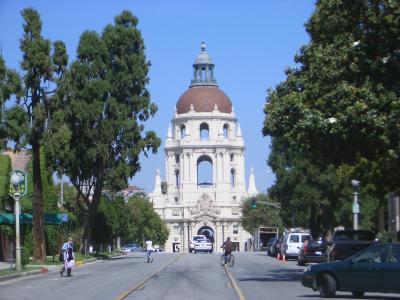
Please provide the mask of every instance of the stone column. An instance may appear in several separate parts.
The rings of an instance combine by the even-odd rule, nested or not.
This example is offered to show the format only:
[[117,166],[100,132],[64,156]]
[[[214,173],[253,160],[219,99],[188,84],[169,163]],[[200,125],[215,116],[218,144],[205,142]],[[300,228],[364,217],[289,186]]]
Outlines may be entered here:
[[183,237],[182,248],[182,252],[187,252],[188,250],[188,223],[186,222],[184,222],[183,227]]

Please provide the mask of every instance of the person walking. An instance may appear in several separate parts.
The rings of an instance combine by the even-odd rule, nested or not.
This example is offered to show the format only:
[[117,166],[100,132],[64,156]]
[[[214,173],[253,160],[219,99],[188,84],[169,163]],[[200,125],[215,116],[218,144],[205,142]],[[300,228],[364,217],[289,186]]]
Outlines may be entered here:
[[224,248],[225,264],[229,261],[233,248],[233,244],[230,239],[230,237],[227,237],[227,240],[223,243],[222,247]]
[[146,260],[149,264],[149,262],[153,262],[153,257],[152,259],[151,254],[154,250],[152,243],[152,241],[150,240],[148,240],[144,243],[146,243]]
[[64,243],[61,249],[60,257],[60,261],[62,258],[63,265],[61,266],[60,273],[61,277],[63,277],[64,272],[67,271],[67,277],[71,277],[72,275],[72,267],[74,264],[75,259],[73,251],[73,240],[70,236],[68,240],[68,241]]

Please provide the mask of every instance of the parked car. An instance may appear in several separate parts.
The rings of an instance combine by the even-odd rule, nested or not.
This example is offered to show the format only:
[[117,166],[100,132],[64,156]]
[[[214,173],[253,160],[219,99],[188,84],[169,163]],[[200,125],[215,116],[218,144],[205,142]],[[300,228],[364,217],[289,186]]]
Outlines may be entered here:
[[326,262],[327,260],[327,243],[326,241],[322,239],[317,239],[319,240],[306,240],[303,244],[303,245],[300,249],[298,256],[298,265],[303,266],[308,263],[317,263]]
[[275,244],[279,242],[279,238],[278,237],[274,237],[269,239],[266,248],[267,246],[267,252],[269,256],[274,256],[273,253],[273,249],[272,249],[274,242]]
[[203,239],[201,240],[197,240],[194,246],[194,253],[201,252],[207,252],[212,253],[213,251],[213,247],[211,241],[207,239]]
[[290,232],[286,233],[283,239],[281,246],[281,255],[285,255],[287,257],[285,258],[294,257],[298,257],[299,250],[306,239],[312,239],[312,237],[309,232],[303,231],[288,231]]
[[127,253],[136,252],[142,252],[145,250],[138,244],[125,244],[121,249],[122,253],[127,254]]
[[303,273],[301,281],[303,286],[311,288],[315,291],[318,291],[322,297],[334,297],[336,291],[348,291],[357,297],[361,297],[366,292],[396,293],[400,293],[400,243],[389,243],[387,244],[375,244],[365,249],[360,251],[343,261],[338,261],[312,265],[308,266]]
[[328,246],[328,261],[342,260],[367,247],[374,243],[375,237],[376,236],[373,232],[366,230],[339,230],[335,231],[330,242]]
[[193,252],[195,248],[194,248],[197,241],[200,240],[204,240],[206,239],[205,235],[195,235],[191,237],[189,245],[189,252],[191,253]]

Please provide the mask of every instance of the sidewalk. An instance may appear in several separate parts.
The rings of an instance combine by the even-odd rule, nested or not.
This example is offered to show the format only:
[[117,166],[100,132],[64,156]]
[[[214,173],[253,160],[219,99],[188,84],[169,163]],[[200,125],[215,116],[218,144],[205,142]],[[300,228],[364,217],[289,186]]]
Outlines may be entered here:
[[[4,275],[0,275],[0,282],[22,277],[41,274],[45,274],[51,272],[58,272],[60,268],[60,265],[27,265],[27,267],[37,267],[37,269],[29,271],[15,272],[8,274]],[[93,262],[98,260],[98,258],[91,258],[84,260],[80,261],[76,261],[75,266],[79,267],[83,264]],[[0,262],[0,270],[3,270],[10,269],[10,263],[6,262]],[[15,267],[15,264],[13,264],[13,267]]]

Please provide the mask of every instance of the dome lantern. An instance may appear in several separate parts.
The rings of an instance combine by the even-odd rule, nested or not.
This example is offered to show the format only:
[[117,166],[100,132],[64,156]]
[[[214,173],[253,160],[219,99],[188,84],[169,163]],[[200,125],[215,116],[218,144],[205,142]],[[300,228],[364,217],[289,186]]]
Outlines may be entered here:
[[217,83],[214,77],[214,65],[210,57],[206,51],[206,45],[203,41],[201,44],[201,51],[198,55],[193,65],[193,78],[191,81],[191,86],[217,86]]

